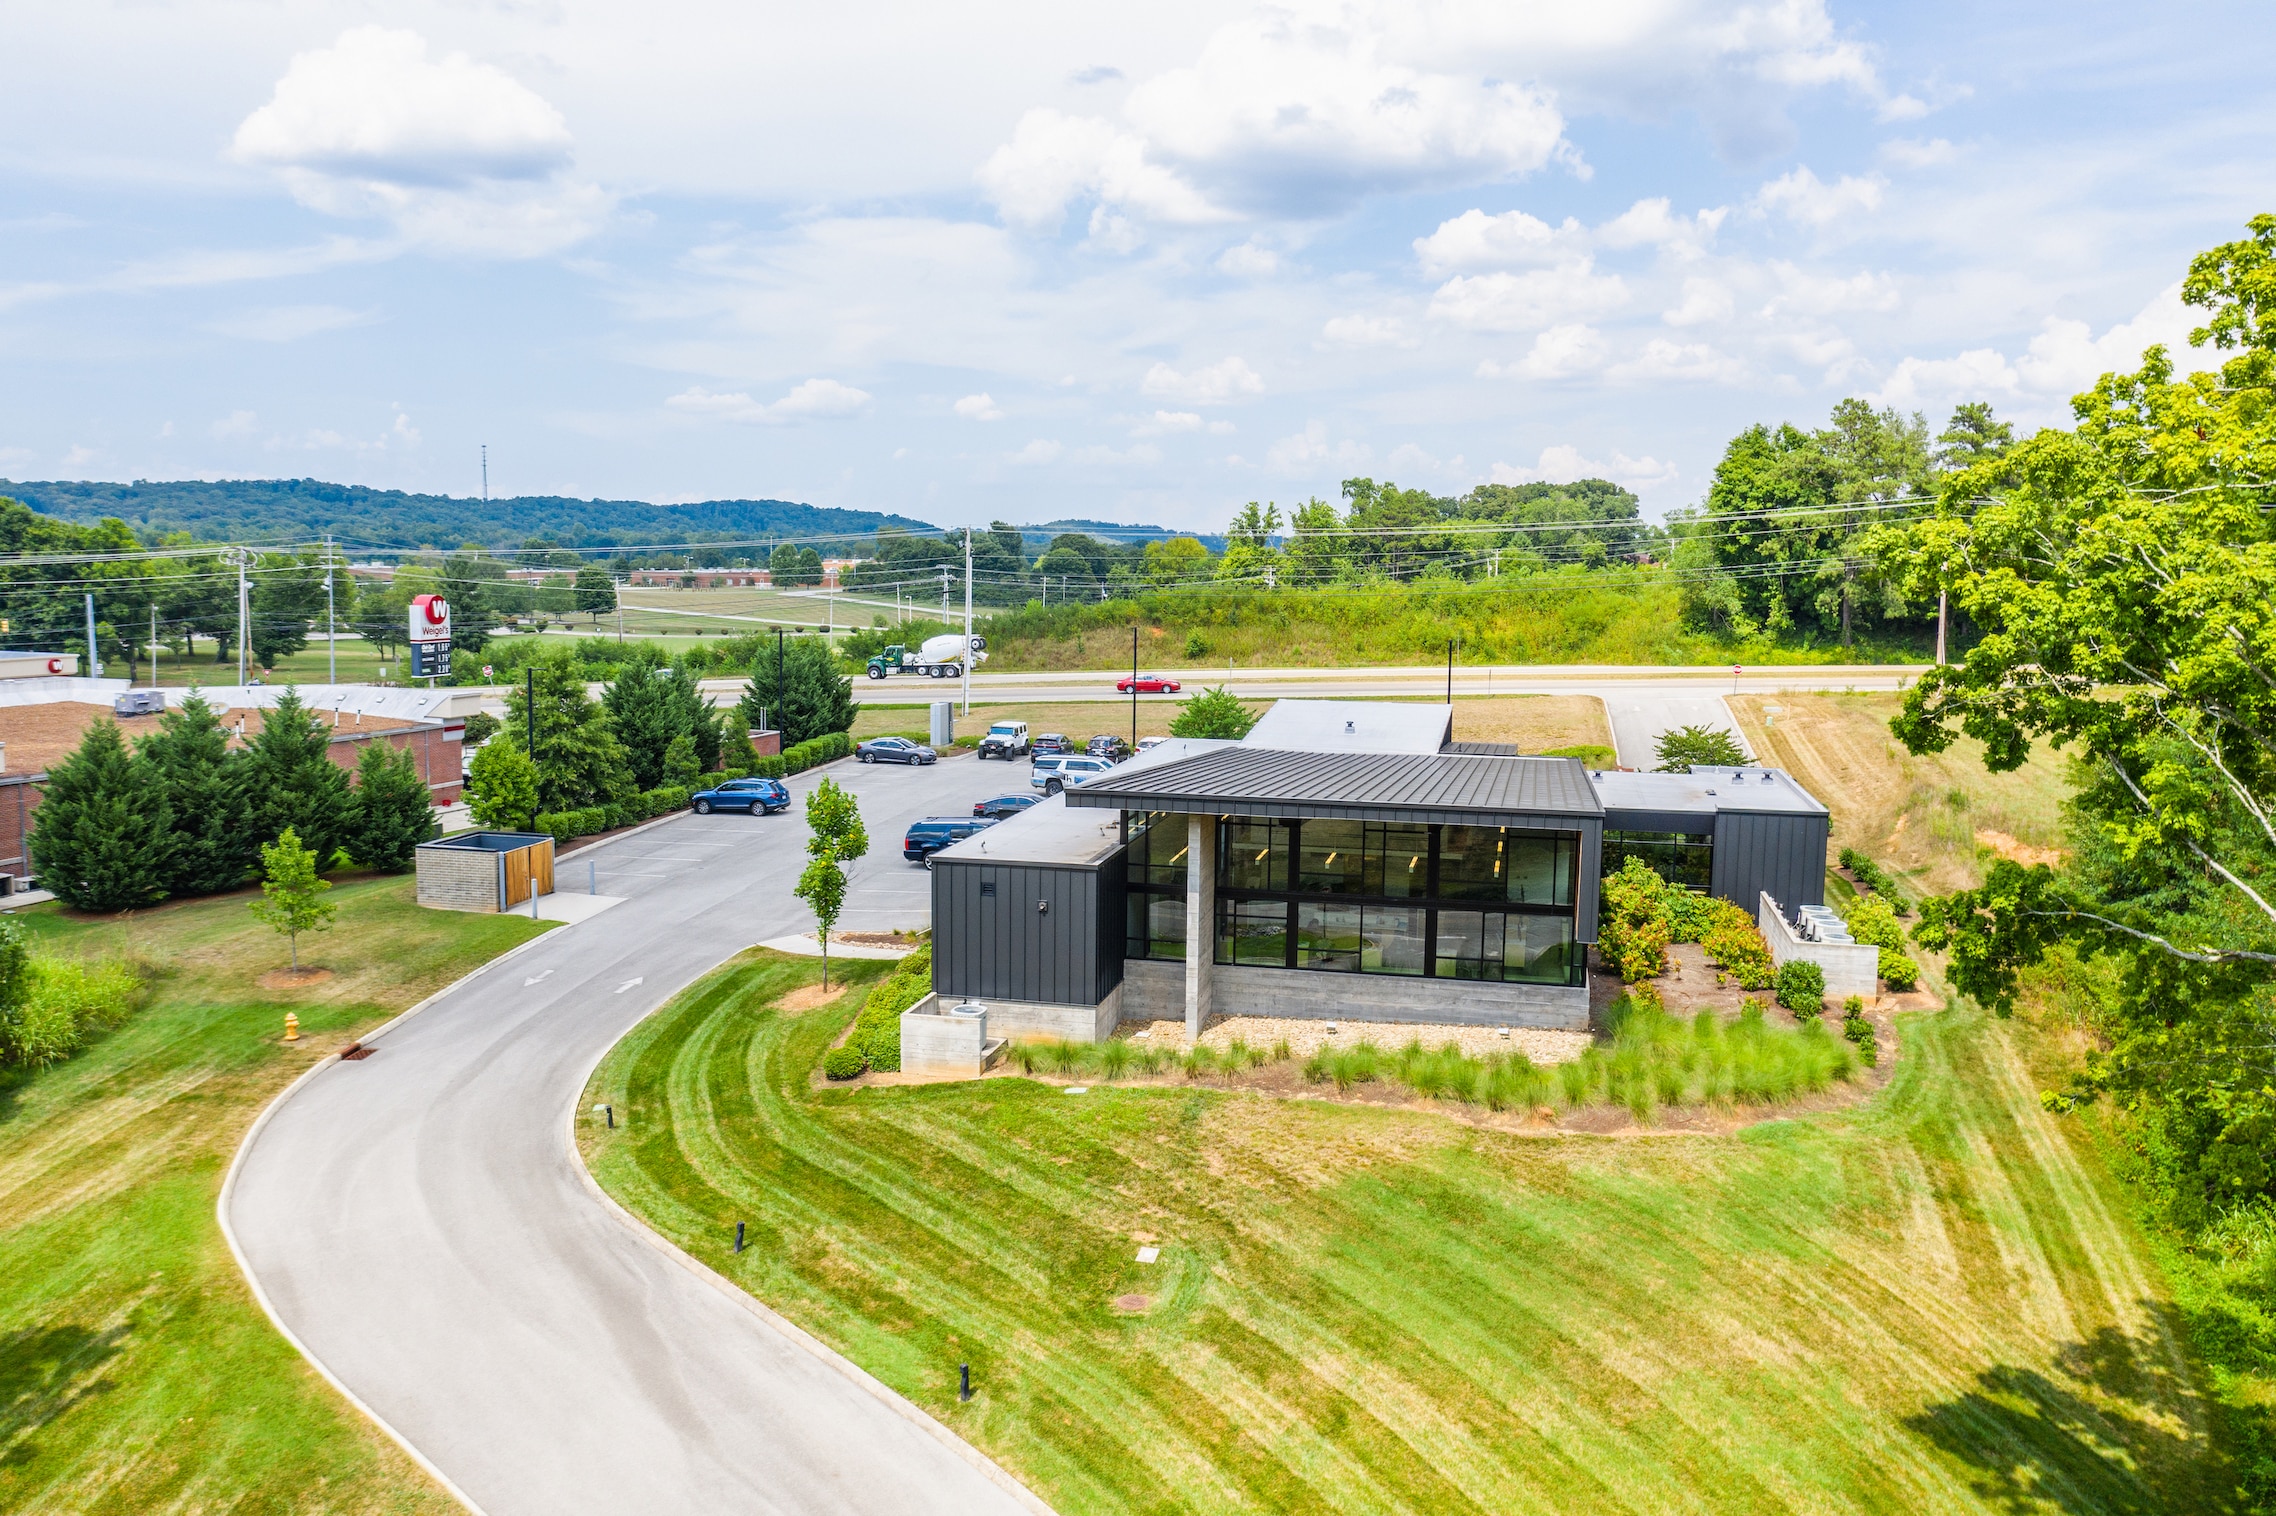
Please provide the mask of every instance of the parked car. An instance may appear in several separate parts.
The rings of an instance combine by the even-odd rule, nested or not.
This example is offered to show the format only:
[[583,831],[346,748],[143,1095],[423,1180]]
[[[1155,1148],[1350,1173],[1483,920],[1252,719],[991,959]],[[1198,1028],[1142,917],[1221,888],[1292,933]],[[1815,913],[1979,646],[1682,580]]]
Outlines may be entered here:
[[926,817],[910,824],[904,836],[903,855],[908,861],[929,863],[932,854],[993,824],[992,818],[970,817]]
[[690,806],[698,814],[709,814],[713,812],[737,812],[755,815],[779,813],[788,809],[792,799],[787,787],[778,780],[760,777],[732,780],[691,797]]
[[1116,764],[1132,756],[1132,749],[1127,740],[1111,734],[1100,734],[1091,738],[1085,749],[1087,755],[1104,758]]
[[1162,736],[1148,736],[1141,739],[1137,746],[1137,751],[1142,754],[1163,743],[1168,739]]
[[1029,732],[1026,722],[1004,721],[993,723],[978,745],[977,756],[982,759],[999,758],[1008,761],[1020,756],[1026,756],[1030,749]]
[[859,762],[866,763],[890,762],[909,764],[928,765],[937,761],[938,755],[933,748],[902,738],[889,736],[869,740],[858,745],[855,752]]
[[1060,793],[1063,789],[1077,787],[1091,779],[1112,772],[1113,764],[1108,758],[1086,755],[1070,755],[1058,760],[1048,768],[1039,764],[1031,779],[1031,785],[1048,795]]
[[1031,757],[1050,754],[1063,754],[1073,751],[1073,746],[1069,738],[1061,734],[1047,733],[1034,737],[1031,744]]
[[974,804],[973,815],[995,820],[999,820],[1018,813],[1038,803],[1039,797],[1032,795],[1003,795]]
[[1179,693],[1182,687],[1179,682],[1154,674],[1148,673],[1120,678],[1115,688],[1118,692],[1129,693],[1134,690],[1139,693]]

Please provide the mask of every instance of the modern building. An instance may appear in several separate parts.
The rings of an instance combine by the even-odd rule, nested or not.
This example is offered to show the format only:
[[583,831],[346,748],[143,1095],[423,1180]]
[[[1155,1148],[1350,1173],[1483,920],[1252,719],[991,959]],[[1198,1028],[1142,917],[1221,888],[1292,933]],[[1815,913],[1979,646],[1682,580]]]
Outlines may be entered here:
[[1793,908],[1822,902],[1828,812],[1783,772],[1753,766],[1675,774],[1591,772],[1575,759],[1520,755],[1511,745],[1454,741],[1451,706],[1281,700],[1241,742],[1175,740],[933,856],[934,984],[942,997],[984,1000],[995,1033],[1100,1040],[1123,1020],[1181,1020],[1196,1033],[1212,1012],[1310,1018],[1584,1028],[1588,1024],[1587,948],[1596,938],[1599,879],[1634,856],[1669,877],[1754,909],[1762,891]]

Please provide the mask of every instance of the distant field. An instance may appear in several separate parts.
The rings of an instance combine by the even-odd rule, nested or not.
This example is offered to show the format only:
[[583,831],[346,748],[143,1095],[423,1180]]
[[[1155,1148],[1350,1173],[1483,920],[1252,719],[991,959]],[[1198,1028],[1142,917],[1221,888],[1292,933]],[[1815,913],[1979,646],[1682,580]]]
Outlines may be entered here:
[[[1457,697],[1453,728],[1457,740],[1515,742],[1528,752],[1584,744],[1611,746],[1601,701],[1591,696],[1543,696]],[[969,717],[958,710],[955,729],[959,735],[979,735],[999,719],[1025,721],[1033,733],[1058,732],[1084,740],[1099,733],[1130,737],[1132,708],[1128,697],[1090,702],[975,704]],[[920,701],[905,707],[859,704],[853,734],[858,738],[879,733],[927,729],[928,713]],[[1141,697],[1137,704],[1138,736],[1166,736],[1183,696]],[[1252,712],[1260,712],[1273,702],[1259,700],[1244,702]]]
[[[678,632],[695,625],[725,636],[770,629],[775,626],[825,628],[834,623],[839,632],[871,626],[880,614],[890,623],[897,617],[891,596],[780,592],[767,589],[677,589],[629,585],[622,592],[624,627],[629,632]],[[915,614],[925,614],[925,606],[918,605]],[[613,629],[613,616],[603,623]],[[937,600],[930,609],[937,616]]]
[[[459,1509],[382,1434],[336,1395],[267,1322],[233,1261],[214,1216],[225,1166],[258,1111],[315,1059],[533,933],[526,919],[420,910],[407,877],[341,883],[337,928],[302,941],[301,960],[333,970],[331,980],[293,991],[258,988],[259,977],[285,963],[284,941],[250,917],[245,893],[165,906],[116,918],[88,918],[45,905],[22,914],[42,952],[137,959],[157,970],[151,1004],[75,1060],[37,1074],[0,1076],[0,1511],[442,1513]],[[279,1041],[286,1010],[301,1017],[302,1043]]]
[[[1028,1079],[815,1092],[809,1072],[851,1014],[856,996],[791,1015],[774,1006],[817,975],[812,963],[758,951],[669,1004],[610,1053],[582,1103],[614,1102],[619,1130],[580,1123],[580,1144],[602,1185],[700,1259],[816,1333],[996,1457],[1061,1511],[2109,1513],[2220,1509],[2231,1475],[2190,1357],[2170,1328],[2167,1291],[2081,1133],[2038,1107],[2035,1033],[1962,1011],[1908,1016],[1894,1082],[1861,1108],[1713,1137],[1543,1138],[1461,1124],[1430,1114],[1184,1088],[1094,1088],[1081,1099]],[[976,1399],[957,1403],[957,1363],[972,1363]]]

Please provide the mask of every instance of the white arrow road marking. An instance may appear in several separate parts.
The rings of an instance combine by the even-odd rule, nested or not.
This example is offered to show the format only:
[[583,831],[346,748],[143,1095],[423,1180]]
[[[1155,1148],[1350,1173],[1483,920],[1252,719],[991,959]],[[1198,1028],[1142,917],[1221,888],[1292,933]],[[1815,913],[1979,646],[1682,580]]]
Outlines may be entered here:
[[640,984],[644,981],[642,977],[636,977],[619,985],[613,993],[622,993]]
[[548,969],[524,981],[525,987],[534,986],[552,974],[554,970]]

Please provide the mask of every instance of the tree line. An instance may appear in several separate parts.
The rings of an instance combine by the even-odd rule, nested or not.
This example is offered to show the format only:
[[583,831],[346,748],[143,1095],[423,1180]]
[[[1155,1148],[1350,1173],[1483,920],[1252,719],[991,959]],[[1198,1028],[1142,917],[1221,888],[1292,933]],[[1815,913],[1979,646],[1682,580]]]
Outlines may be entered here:
[[364,745],[353,778],[327,756],[333,731],[289,691],[262,715],[259,733],[235,748],[216,711],[196,693],[162,717],[158,730],[130,745],[116,723],[104,717],[92,724],[73,753],[50,770],[29,838],[29,861],[40,884],[72,907],[113,911],[240,888],[256,875],[263,845],[290,831],[326,866],[398,871],[410,867],[417,845],[437,834],[428,788],[414,756],[376,736]]

